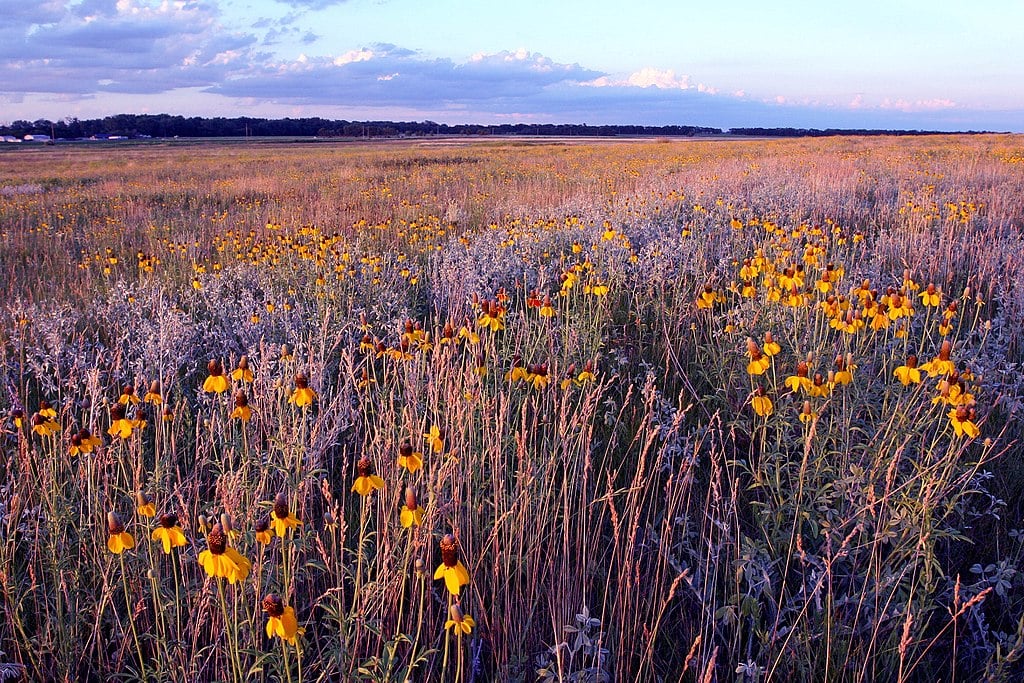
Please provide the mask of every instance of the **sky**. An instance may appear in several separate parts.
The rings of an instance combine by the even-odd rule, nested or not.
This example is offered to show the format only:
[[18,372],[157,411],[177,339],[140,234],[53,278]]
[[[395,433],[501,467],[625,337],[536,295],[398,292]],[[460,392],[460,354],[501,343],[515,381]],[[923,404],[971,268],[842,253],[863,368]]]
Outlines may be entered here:
[[689,0],[633,0],[629,4],[599,0],[207,0],[0,0],[0,121],[98,117],[120,113],[166,113],[190,116],[317,117],[353,120],[436,121],[446,123],[552,123],[698,125],[720,128],[764,126],[1024,131],[1024,0],[845,0],[728,0],[696,3]]

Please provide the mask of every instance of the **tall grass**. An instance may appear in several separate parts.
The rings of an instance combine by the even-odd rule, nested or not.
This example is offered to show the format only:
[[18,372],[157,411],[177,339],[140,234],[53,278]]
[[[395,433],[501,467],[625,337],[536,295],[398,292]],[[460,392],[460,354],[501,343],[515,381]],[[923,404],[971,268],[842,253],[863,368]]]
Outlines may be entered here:
[[[0,209],[3,369],[2,510],[0,676],[41,680],[784,680],[1014,680],[1024,644],[1017,413],[1021,398],[1022,145],[1016,137],[975,137],[511,146],[503,143],[83,148],[5,151]],[[212,576],[206,561],[224,542],[245,560],[236,575]],[[187,541],[167,554],[151,534],[176,520]],[[109,513],[115,512],[135,547],[113,554]],[[894,373],[914,355],[923,378],[905,385]],[[210,360],[221,362],[228,390],[209,391]],[[269,620],[293,609],[302,632]],[[461,564],[470,582],[436,580]],[[253,380],[229,378],[245,355]],[[109,433],[122,411],[132,433]],[[103,442],[82,450],[82,427]],[[422,468],[399,466],[409,452],[422,458]],[[291,513],[302,525],[274,530]],[[155,390],[162,402],[133,401]]]

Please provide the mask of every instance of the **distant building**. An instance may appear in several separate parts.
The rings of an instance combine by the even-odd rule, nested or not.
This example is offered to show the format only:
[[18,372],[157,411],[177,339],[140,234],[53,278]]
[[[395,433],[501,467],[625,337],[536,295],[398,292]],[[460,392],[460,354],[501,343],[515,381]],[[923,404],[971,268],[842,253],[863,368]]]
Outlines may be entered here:
[[3,135],[2,138],[2,142],[9,143],[20,143],[21,141],[20,139],[14,136],[10,135]]
[[41,134],[27,134],[23,137],[26,142],[30,141],[37,142],[47,142],[51,140],[51,138],[49,135]]

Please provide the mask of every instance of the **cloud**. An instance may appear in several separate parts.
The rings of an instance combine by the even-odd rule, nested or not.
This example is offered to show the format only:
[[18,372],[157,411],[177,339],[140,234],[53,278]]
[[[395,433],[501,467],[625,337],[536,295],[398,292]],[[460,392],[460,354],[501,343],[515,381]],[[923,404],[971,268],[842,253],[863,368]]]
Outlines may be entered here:
[[338,5],[344,4],[348,0],[277,0],[282,4],[302,10],[319,10]]
[[209,88],[209,92],[272,102],[380,107],[385,106],[454,108],[488,100],[503,103],[528,100],[553,85],[566,83],[573,84],[598,77],[599,73],[574,64],[558,63],[540,54],[523,50],[476,54],[462,64],[446,58],[426,58],[413,51],[385,43],[347,51],[337,56],[307,57],[289,61],[271,62],[255,67],[248,73],[237,75]]
[[217,7],[199,2],[161,2],[157,4],[141,0],[86,0],[75,5],[61,2],[22,3],[5,2],[4,22],[0,28],[0,69],[6,74],[2,87],[7,92],[43,92],[86,95],[104,91],[136,93],[156,93],[182,87],[212,84],[224,78],[248,58],[255,36],[227,32],[219,25]]

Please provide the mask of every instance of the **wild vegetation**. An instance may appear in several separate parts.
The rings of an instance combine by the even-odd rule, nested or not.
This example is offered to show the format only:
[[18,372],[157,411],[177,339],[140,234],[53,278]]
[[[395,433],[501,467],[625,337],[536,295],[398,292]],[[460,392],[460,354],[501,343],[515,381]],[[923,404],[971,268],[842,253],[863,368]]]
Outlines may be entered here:
[[59,146],[0,150],[0,342],[2,346],[0,477],[0,678],[11,680],[817,681],[1014,680],[1024,674],[1024,516],[1019,445],[1024,298],[1024,140],[1010,136],[580,144],[410,143],[331,145]]

